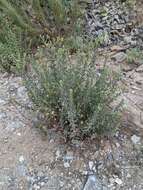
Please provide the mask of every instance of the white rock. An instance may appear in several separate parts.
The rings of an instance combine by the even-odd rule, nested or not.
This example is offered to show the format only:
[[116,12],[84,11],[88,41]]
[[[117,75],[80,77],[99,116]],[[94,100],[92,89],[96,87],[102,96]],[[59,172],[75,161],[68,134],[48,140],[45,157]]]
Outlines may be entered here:
[[84,175],[88,175],[88,171],[82,171],[83,176]]
[[2,99],[0,97],[0,104],[4,105],[5,104],[7,103]]
[[122,183],[123,183],[121,179],[117,178],[116,177],[115,181],[118,185],[122,185]]
[[140,141],[140,137],[136,135],[134,135],[131,137],[131,141],[135,144],[138,144]]
[[71,165],[67,162],[64,162],[64,166],[65,168],[69,168],[70,166]]
[[128,172],[127,177],[127,178],[131,178],[131,176]]
[[62,181],[60,181],[60,187],[64,187],[64,182]]
[[51,138],[50,143],[54,143],[54,139],[52,139]]
[[36,184],[33,185],[34,190],[39,190],[40,188],[40,186]]
[[96,167],[94,165],[93,170],[95,173],[96,171]]
[[55,154],[56,154],[56,161],[59,157],[60,159],[61,153],[60,155],[60,150],[57,150]]
[[88,166],[89,164],[89,169],[92,170],[94,165],[94,162],[93,161],[89,161]]
[[19,157],[19,162],[22,163],[25,161],[24,157],[22,156]]
[[22,87],[19,87],[17,91],[18,97],[22,98],[25,97],[26,93],[26,88],[24,86],[20,86]]
[[118,143],[116,143],[116,147],[119,148],[120,146],[120,144]]
[[41,182],[40,185],[43,187],[45,184],[45,182]]

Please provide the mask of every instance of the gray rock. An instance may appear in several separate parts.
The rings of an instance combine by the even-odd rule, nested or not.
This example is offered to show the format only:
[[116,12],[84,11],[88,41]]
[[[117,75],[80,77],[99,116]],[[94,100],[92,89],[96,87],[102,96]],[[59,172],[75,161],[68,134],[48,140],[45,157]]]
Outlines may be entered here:
[[88,178],[83,190],[103,190],[103,187],[100,180],[94,175],[90,175]]
[[7,114],[4,112],[0,112],[0,119],[4,119],[7,118]]
[[13,132],[17,129],[20,128],[25,127],[25,124],[18,120],[13,121],[9,120],[6,127],[6,130]]
[[134,143],[132,144],[138,144],[140,141],[140,137],[136,135],[134,135],[131,137],[131,141]]
[[73,152],[71,151],[67,151],[66,155],[63,157],[64,161],[67,162],[72,162],[74,158]]
[[[17,91],[17,98],[20,103],[25,104],[30,104],[30,103],[28,95],[25,87],[23,86],[22,86],[18,88]],[[31,106],[32,105],[30,105],[30,106]]]
[[[87,13],[87,28],[87,32],[90,36],[94,37],[98,37],[102,30],[108,27],[108,31],[110,35],[108,42],[108,43],[104,45],[107,46],[111,44],[115,44],[114,45],[119,43],[124,45],[124,43],[130,44],[135,46],[137,41],[139,44],[143,44],[143,34],[142,36],[143,27],[138,27],[134,25],[134,21],[130,17],[131,14],[132,14],[133,19],[136,15],[135,11],[131,13],[129,10],[125,5],[120,3],[120,1],[99,0],[95,0],[94,4],[89,9]],[[114,34],[114,38],[116,36],[117,40],[113,40],[113,35],[112,37],[113,31],[111,30],[116,30],[116,34]],[[128,36],[136,37],[136,41],[128,39]],[[126,41],[123,36],[123,35],[127,36],[127,37]],[[141,40],[141,42],[138,41]]]
[[60,158],[61,156],[60,150],[58,149],[55,154],[56,158],[55,156],[56,160]]
[[5,105],[7,102],[3,99],[0,98],[0,105]]
[[60,186],[60,180],[57,176],[55,177],[51,176],[51,177],[47,183],[45,187],[45,190],[57,190],[61,189]]
[[113,60],[120,63],[126,60],[127,56],[124,52],[120,52],[118,53],[113,56],[112,57]]
[[18,97],[21,98],[25,97],[26,93],[26,88],[23,86],[22,86],[18,88],[17,93]]

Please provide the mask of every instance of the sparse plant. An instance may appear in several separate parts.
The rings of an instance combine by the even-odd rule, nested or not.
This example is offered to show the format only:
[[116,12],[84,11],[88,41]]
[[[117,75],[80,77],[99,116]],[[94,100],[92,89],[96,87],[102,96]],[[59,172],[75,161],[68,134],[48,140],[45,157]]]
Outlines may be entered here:
[[107,68],[103,68],[99,71],[94,63],[95,57],[94,47],[93,43],[89,43],[85,48],[78,50],[72,57],[69,53],[68,50],[63,47],[58,47],[51,44],[47,44],[47,51],[49,55],[47,60],[45,64],[34,63],[33,65],[34,75],[30,74],[26,81],[26,85],[30,96],[35,104],[35,108],[39,110],[45,114],[46,119],[48,127],[49,126],[57,125],[59,130],[62,130],[65,136],[70,139],[75,138],[83,138],[91,135],[95,133],[102,135],[103,134],[110,134],[110,132],[116,128],[118,122],[119,116],[119,105],[114,108],[111,105],[111,104],[119,94],[117,82],[120,80],[115,74],[111,73]]
[[136,0],[127,0],[122,2],[125,2],[126,6],[130,8],[134,8],[135,4],[136,4]]
[[127,59],[129,63],[137,63],[142,60],[143,60],[143,53],[140,49],[136,48],[133,48],[127,51]]

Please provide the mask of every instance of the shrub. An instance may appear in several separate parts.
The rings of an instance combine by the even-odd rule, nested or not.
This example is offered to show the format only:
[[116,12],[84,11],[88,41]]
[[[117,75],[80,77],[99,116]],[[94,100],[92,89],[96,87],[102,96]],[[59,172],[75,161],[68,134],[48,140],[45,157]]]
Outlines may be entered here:
[[126,6],[128,6],[128,7],[133,9],[136,4],[136,0],[129,0],[123,1],[123,0],[121,1],[125,2]]
[[48,46],[47,53],[48,53],[47,60],[45,64],[33,63],[33,68],[34,74],[30,73],[30,74],[26,81],[26,85],[30,95],[37,109],[44,113],[47,120],[47,125],[50,126],[57,125],[59,130],[62,130],[65,136],[70,139],[75,138],[80,138],[80,139],[95,133],[100,134],[109,134],[117,125],[119,117],[119,107],[113,108],[112,109],[111,104],[118,94],[118,87],[117,83],[119,78],[106,68],[105,67],[98,71],[94,62],[95,58],[95,52],[93,51],[94,47],[92,43],[88,43],[90,44],[86,46],[81,50],[78,50],[74,56],[71,56],[67,50],[63,47],[58,47],[48,43],[47,48]]
[[0,66],[1,70],[5,70],[8,72],[13,72],[20,71],[24,65],[23,51],[22,51],[20,39],[18,39],[18,38],[13,28],[13,30],[12,31],[10,24],[5,16],[1,16],[0,21],[0,28],[1,26],[2,30],[0,30]]
[[80,14],[80,10],[78,5],[77,0],[36,0],[31,1],[23,0],[16,1],[12,0],[0,0],[0,5],[1,11],[5,13],[9,18],[16,26],[20,27],[24,34],[26,34],[31,37],[30,38],[29,42],[32,38],[34,44],[35,42],[36,44],[38,36],[43,35],[47,36],[50,38],[54,38],[58,36],[61,36],[68,35],[73,32],[74,29],[78,18]]

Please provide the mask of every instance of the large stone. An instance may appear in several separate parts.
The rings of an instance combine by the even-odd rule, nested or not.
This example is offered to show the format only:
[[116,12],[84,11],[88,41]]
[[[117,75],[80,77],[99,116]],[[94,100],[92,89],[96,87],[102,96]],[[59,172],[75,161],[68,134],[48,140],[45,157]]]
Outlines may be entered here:
[[133,143],[134,144],[138,144],[140,141],[140,137],[136,135],[133,135],[131,138],[131,139]]
[[120,52],[118,53],[113,56],[112,57],[113,60],[120,63],[125,61],[127,57],[127,56],[124,52]]

